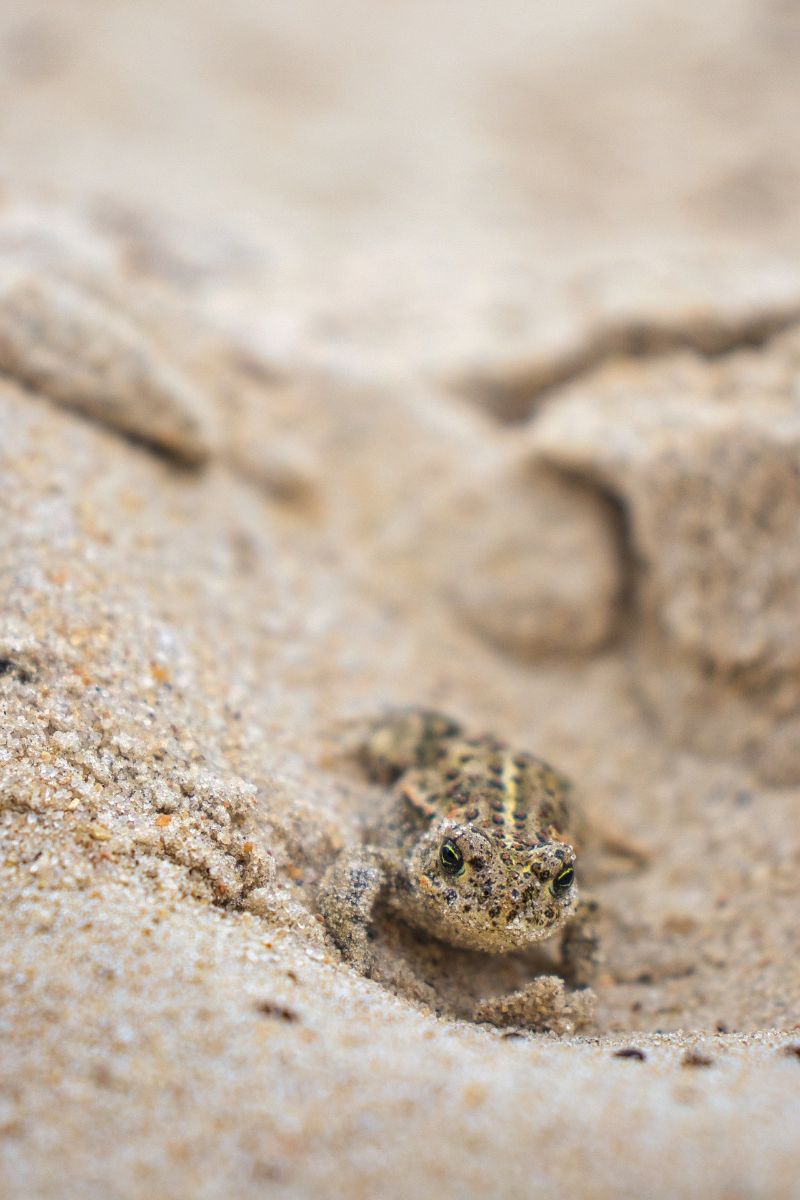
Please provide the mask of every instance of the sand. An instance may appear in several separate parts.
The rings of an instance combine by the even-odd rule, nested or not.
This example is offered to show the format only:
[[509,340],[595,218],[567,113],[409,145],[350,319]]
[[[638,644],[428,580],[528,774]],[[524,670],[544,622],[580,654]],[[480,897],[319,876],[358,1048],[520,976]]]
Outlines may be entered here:
[[[503,6],[487,39],[481,6],[465,5],[457,31],[444,5],[348,6],[339,16],[312,2],[267,12],[236,2],[221,13],[170,4],[27,6],[0,16],[6,169],[0,220],[0,697],[0,885],[5,913],[0,993],[0,1194],[16,1198],[259,1197],[796,1197],[800,1167],[800,965],[798,961],[800,734],[798,327],[800,279],[792,13],[782,5],[706,5]],[[377,931],[378,978],[366,981],[342,962],[314,910],[322,871],[382,797],[348,754],[360,722],[391,704],[432,704],[549,758],[574,779],[597,838],[581,871],[601,907],[602,962],[595,1026],[578,1036],[496,1029],[459,1018],[465,1002],[517,984],[536,964],[446,950],[382,918]],[[404,961],[427,986],[403,985]]]

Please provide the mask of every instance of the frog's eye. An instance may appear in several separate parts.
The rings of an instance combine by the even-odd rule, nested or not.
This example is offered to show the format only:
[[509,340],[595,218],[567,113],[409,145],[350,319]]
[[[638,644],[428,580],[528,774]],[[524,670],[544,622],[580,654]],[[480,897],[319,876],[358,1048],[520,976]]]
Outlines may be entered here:
[[464,861],[462,853],[452,839],[446,839],[441,846],[439,856],[442,867],[447,874],[454,875],[460,874],[464,868]]
[[573,866],[569,866],[560,872],[556,877],[553,883],[553,890],[556,896],[563,896],[569,891],[574,881],[575,874]]

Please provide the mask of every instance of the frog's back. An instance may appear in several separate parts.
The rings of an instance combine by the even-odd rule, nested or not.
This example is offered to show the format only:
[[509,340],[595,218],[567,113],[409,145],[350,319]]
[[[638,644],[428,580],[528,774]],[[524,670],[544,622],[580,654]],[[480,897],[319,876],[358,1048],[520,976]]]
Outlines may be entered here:
[[389,714],[374,726],[362,747],[362,760],[372,778],[382,782],[396,781],[403,803],[384,815],[386,834],[393,830],[401,842],[412,842],[421,827],[444,816],[484,827],[496,840],[533,845],[555,840],[568,840],[571,831],[570,784],[542,759],[513,749],[504,742],[489,735],[467,737],[459,725],[441,713],[422,709],[405,709]]
[[443,740],[436,765],[437,790],[429,797],[439,814],[485,827],[501,839],[535,844],[566,837],[570,829],[569,783],[546,763],[532,755],[515,751],[499,740],[489,737],[464,738],[459,736]]

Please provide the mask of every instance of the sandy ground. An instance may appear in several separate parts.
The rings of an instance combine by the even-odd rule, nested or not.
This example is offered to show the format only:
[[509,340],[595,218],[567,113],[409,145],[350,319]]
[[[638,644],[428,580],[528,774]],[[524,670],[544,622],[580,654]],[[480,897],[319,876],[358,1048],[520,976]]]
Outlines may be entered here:
[[[0,1190],[5,1197],[452,1196],[792,1197],[799,1195],[800,967],[797,953],[800,763],[800,409],[797,16],[787,3],[500,5],[396,5],[124,3],[5,4],[0,19],[3,197],[0,213],[0,579],[0,814],[5,947],[0,970]],[[644,867],[596,845],[583,870],[600,904],[604,954],[594,1029],[573,1038],[473,1025],[452,1015],[462,1002],[519,982],[535,964],[443,950],[383,921],[376,932],[380,975],[408,960],[427,982],[426,1000],[358,976],[342,963],[315,913],[314,886],[381,796],[347,756],[353,728],[387,704],[433,704],[551,759],[574,778],[593,826],[645,848]]]

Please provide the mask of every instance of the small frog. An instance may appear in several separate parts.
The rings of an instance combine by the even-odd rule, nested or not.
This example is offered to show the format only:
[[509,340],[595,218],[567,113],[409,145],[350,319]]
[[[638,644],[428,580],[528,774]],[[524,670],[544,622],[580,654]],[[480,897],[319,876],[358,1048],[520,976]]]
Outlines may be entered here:
[[517,992],[479,1002],[471,1014],[476,1020],[502,1024],[523,1024],[539,1028],[574,1028],[589,1021],[594,997],[587,987],[597,962],[598,943],[590,922],[595,905],[578,900],[576,854],[567,832],[571,826],[570,784],[547,764],[530,754],[515,752],[492,736],[467,737],[459,724],[443,714],[426,710],[403,710],[387,715],[372,727],[359,749],[359,757],[371,780],[393,786],[385,811],[369,830],[365,845],[344,850],[322,879],[318,904],[330,934],[346,958],[366,976],[374,969],[370,931],[377,902],[382,901],[407,924],[453,946],[497,954],[523,950],[560,932],[564,975],[582,991],[569,992],[559,976],[541,976]]

